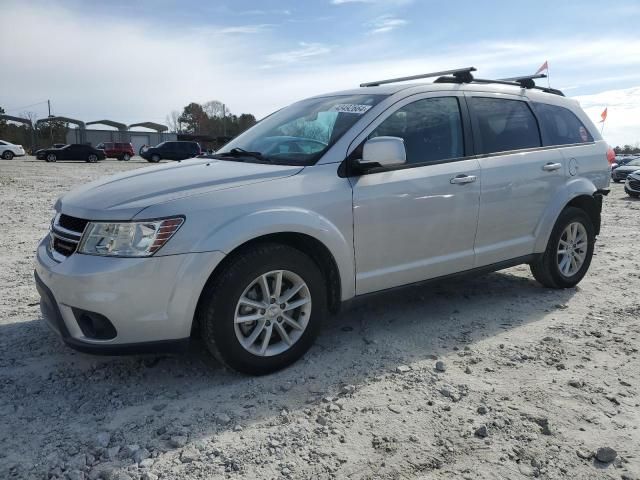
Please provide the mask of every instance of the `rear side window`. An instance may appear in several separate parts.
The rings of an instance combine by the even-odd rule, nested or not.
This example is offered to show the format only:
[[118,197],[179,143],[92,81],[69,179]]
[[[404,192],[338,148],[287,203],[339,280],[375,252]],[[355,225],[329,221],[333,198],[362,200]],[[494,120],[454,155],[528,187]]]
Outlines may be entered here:
[[405,144],[407,164],[435,163],[464,156],[464,146],[462,124],[458,100],[454,97],[439,97],[420,100],[401,107],[381,123],[368,137],[372,138],[382,136],[390,136],[403,138]]
[[593,142],[593,138],[585,126],[577,117],[574,113],[563,107],[535,102],[534,101],[533,105],[541,125],[544,144],[546,146],[564,145]]
[[469,102],[478,125],[479,132],[479,153],[486,154],[539,147],[542,145],[540,133],[536,119],[526,102],[515,100],[492,98],[472,97]]

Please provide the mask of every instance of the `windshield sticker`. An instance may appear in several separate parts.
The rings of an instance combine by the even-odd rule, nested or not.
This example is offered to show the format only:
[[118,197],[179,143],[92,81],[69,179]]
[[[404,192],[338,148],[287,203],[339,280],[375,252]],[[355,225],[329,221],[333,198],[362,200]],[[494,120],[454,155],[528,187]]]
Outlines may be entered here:
[[361,115],[367,112],[371,107],[371,105],[353,104],[340,104],[333,106],[331,110],[341,113],[351,113]]

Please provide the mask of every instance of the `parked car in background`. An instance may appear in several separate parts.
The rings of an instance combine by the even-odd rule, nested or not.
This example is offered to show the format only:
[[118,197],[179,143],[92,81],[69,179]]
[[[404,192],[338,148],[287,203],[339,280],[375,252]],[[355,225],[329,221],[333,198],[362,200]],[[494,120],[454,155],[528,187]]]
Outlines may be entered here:
[[620,166],[623,166],[635,159],[640,158],[640,156],[632,155],[625,155],[623,156],[616,156],[614,162],[613,164],[612,162],[612,169],[614,169]]
[[609,192],[608,146],[580,105],[557,90],[524,88],[519,84],[474,82],[469,69],[459,69],[457,77],[439,77],[435,83],[380,85],[376,82],[359,88],[305,99],[273,113],[207,158],[124,173],[78,188],[57,200],[50,233],[38,245],[35,277],[44,317],[69,345],[84,351],[110,353],[183,345],[196,330],[212,354],[232,368],[251,374],[264,374],[287,366],[308,351],[323,324],[325,314],[354,297],[463,273],[476,274],[528,263],[535,279],[548,288],[572,288],[587,274],[600,228],[603,196]]
[[106,158],[105,152],[89,145],[77,144],[68,144],[70,145],[65,145],[61,148],[52,148],[39,150],[36,155],[36,158],[48,162],[55,162],[58,160],[83,160],[90,163],[94,163],[98,161]]
[[632,173],[640,169],[640,158],[632,159],[624,165],[615,167],[617,168],[611,170],[611,177],[614,182],[618,183],[626,180],[627,176]]
[[6,141],[0,140],[0,157],[6,160],[10,160],[18,156],[24,156],[26,153],[22,145],[17,145]]
[[156,163],[163,159],[172,160],[182,160],[195,157],[201,154],[201,148],[197,142],[189,141],[165,141],[154,147],[150,147],[141,151],[140,154],[143,158],[150,162]]
[[131,143],[121,142],[104,142],[97,145],[96,148],[104,151],[107,158],[115,158],[122,161],[129,161],[135,154],[133,146]]
[[640,168],[639,170],[629,174],[626,179],[625,186],[625,192],[630,196],[636,198],[640,198]]

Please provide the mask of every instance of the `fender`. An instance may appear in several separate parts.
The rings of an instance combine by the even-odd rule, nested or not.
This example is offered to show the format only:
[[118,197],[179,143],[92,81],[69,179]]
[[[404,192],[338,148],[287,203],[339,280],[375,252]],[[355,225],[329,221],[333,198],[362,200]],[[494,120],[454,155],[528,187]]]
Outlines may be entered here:
[[535,233],[536,240],[534,248],[534,253],[541,253],[545,251],[552,230],[558,217],[564,208],[576,197],[585,195],[591,197],[598,191],[597,187],[590,181],[582,177],[573,178],[564,185],[564,187],[558,190],[551,200],[544,214],[541,218],[536,228]]
[[355,272],[353,246],[353,238],[346,238],[342,231],[325,217],[316,212],[300,208],[284,207],[274,207],[250,213],[216,225],[195,248],[199,251],[219,250],[227,254],[247,242],[266,235],[282,233],[298,233],[308,235],[318,240],[327,248],[334,258],[340,275],[342,289],[341,296],[343,300],[349,299],[355,295]]

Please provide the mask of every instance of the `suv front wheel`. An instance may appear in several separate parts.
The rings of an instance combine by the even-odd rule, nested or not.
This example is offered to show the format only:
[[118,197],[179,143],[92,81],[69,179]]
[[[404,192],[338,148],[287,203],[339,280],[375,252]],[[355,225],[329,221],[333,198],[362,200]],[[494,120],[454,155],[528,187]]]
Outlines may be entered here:
[[313,260],[299,250],[279,244],[266,244],[258,246],[235,257],[204,289],[198,310],[197,319],[204,340],[211,353],[221,362],[231,368],[247,374],[266,374],[283,368],[294,362],[309,349],[317,335],[326,311],[326,288],[322,273]]
[[545,251],[536,261],[531,264],[531,271],[536,280],[546,287],[559,289],[572,287],[579,283],[585,275],[590,265],[593,255],[595,240],[595,229],[591,220],[584,210],[573,207],[567,207],[560,215],[553,229]]

